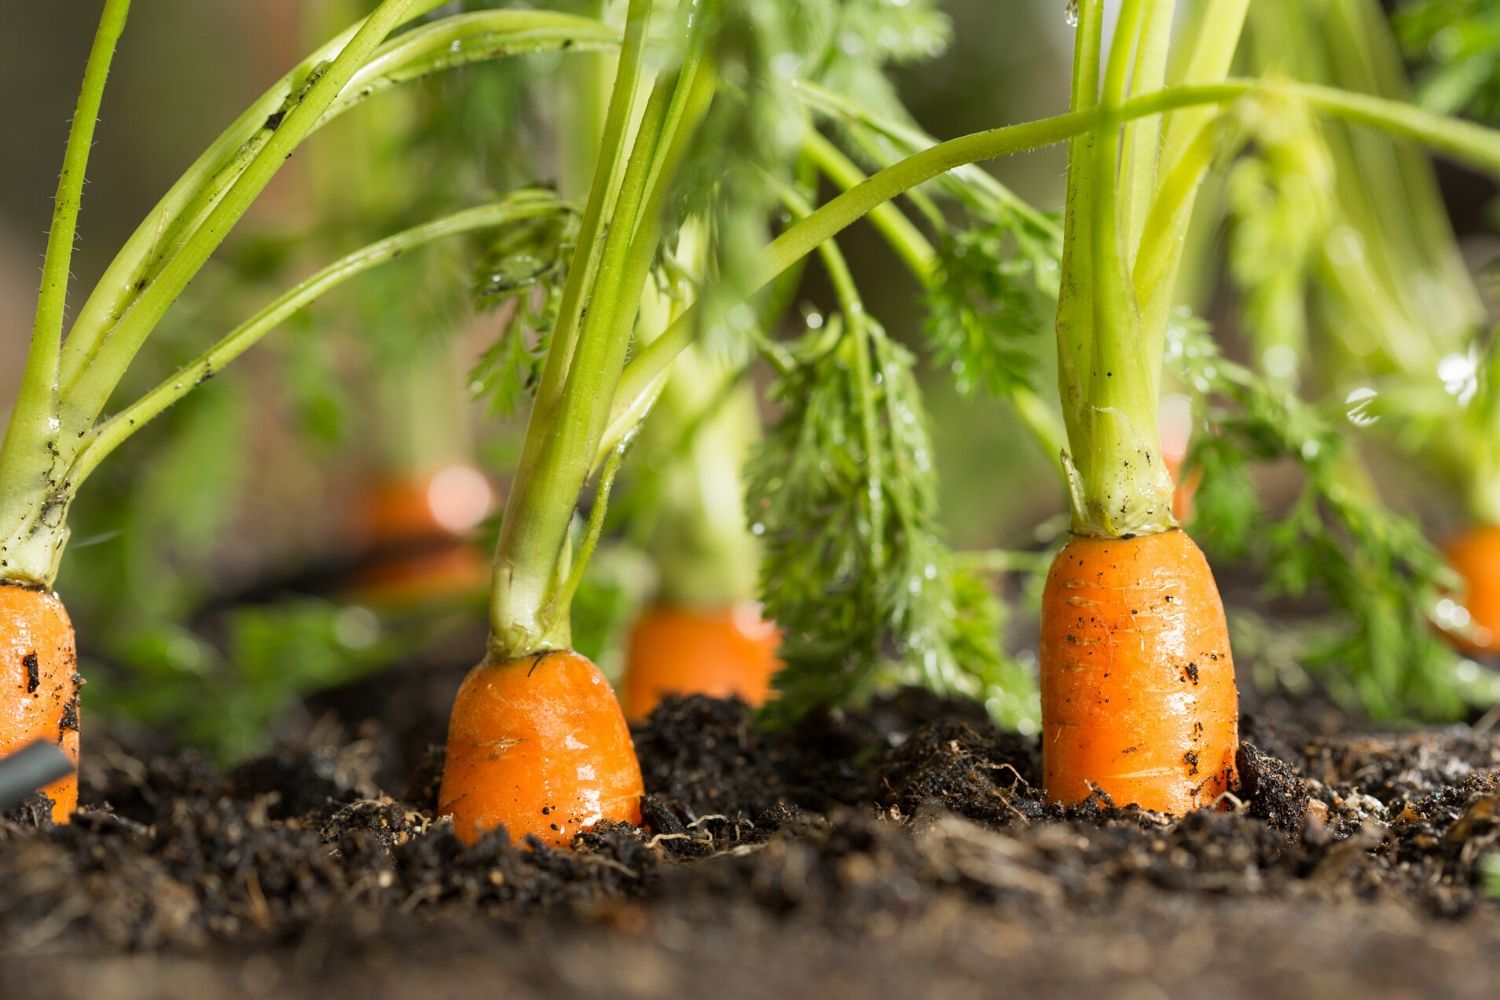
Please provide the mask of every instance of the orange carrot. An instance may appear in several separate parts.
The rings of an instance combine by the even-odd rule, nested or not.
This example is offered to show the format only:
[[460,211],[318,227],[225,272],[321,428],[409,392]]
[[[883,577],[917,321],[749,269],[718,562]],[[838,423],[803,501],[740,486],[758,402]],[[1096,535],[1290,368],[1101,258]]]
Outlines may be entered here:
[[1453,539],[1444,550],[1449,565],[1463,578],[1466,585],[1464,604],[1469,613],[1471,630],[1467,637],[1454,637],[1455,643],[1471,654],[1500,654],[1500,526],[1480,525]]
[[440,790],[440,815],[452,815],[456,835],[468,844],[496,827],[505,827],[515,842],[533,834],[548,846],[567,847],[578,832],[602,820],[639,823],[643,782],[631,738],[619,705],[605,677],[591,661],[574,651],[549,651],[502,662],[485,662],[470,672],[459,690],[450,719],[445,767]]
[[1042,612],[1041,665],[1044,783],[1050,801],[1069,803],[1085,800],[1097,786],[1119,806],[1131,803],[1176,815],[1208,805],[1234,785],[1239,707],[1223,606],[1205,558],[1184,531],[1171,530],[1125,539],[1074,537],[1056,557],[1045,584]]
[[667,694],[701,694],[720,698],[737,696],[752,705],[762,705],[771,695],[771,679],[781,666],[777,653],[781,639],[775,626],[762,618],[758,604],[746,602],[729,607],[707,610],[662,606],[650,609],[637,621],[631,636],[622,693],[627,715],[633,719],[644,718]]
[[360,518],[364,545],[371,557],[370,564],[361,568],[351,581],[351,597],[384,606],[399,606],[482,592],[489,581],[489,562],[466,536],[494,507],[494,494],[482,472],[467,464],[457,463],[417,477],[394,477],[378,481],[367,494]]
[[[41,738],[59,745],[76,767],[79,753],[79,690],[83,681],[78,674],[74,632],[64,606],[55,594],[43,589],[0,580],[0,756],[8,755]],[[68,823],[77,806],[77,781],[75,773],[42,789],[53,800],[52,818],[55,823]]]

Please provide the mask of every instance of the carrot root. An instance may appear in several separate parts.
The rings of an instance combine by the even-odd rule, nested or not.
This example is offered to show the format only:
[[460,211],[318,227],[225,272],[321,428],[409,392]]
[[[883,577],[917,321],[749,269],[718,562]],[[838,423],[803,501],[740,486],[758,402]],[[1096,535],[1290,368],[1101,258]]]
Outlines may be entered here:
[[67,824],[77,807],[78,790],[76,772],[79,755],[79,694],[83,681],[77,671],[77,657],[73,627],[61,601],[53,592],[0,580],[0,756],[8,755],[35,741],[44,739],[59,746],[74,765],[75,773],[41,789],[53,802],[51,813],[54,823]]
[[1098,788],[1120,807],[1129,804],[1176,815],[1208,806],[1236,785],[1238,698],[1223,608],[1213,576],[1200,550],[1183,531],[1172,531],[1126,539],[1073,538],[1056,557],[1045,584],[1042,613],[1041,672],[1045,793],[1050,801],[1072,803],[1087,799]]
[[782,665],[777,655],[780,642],[778,630],[761,616],[759,605],[744,602],[730,607],[706,610],[661,606],[650,609],[638,620],[631,634],[623,686],[623,700],[628,717],[635,719],[646,717],[667,694],[701,694],[721,698],[737,696],[752,705],[762,705],[772,694],[771,680]]
[[470,844],[489,831],[503,826],[517,843],[532,834],[549,847],[567,847],[578,832],[604,820],[639,823],[643,788],[641,772],[621,709],[605,677],[590,660],[572,651],[554,651],[476,667],[461,685],[452,713],[440,797],[440,814],[453,816],[455,835]]

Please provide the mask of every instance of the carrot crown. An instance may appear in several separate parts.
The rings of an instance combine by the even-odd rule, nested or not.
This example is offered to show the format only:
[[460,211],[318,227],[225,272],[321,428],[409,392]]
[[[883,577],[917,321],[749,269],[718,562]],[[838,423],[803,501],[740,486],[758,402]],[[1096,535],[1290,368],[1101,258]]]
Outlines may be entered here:
[[[1057,319],[1061,392],[1070,448],[1067,464],[1075,533],[1106,537],[1160,532],[1174,526],[1171,477],[1163,461],[1158,424],[1158,397],[1167,323],[1183,240],[1196,193],[1213,149],[1215,113],[1200,106],[1129,121],[1124,115],[1132,96],[1160,91],[1168,79],[1175,3],[1165,0],[1124,0],[1101,74],[1104,16],[1102,0],[1082,0],[1077,7],[1077,36],[1071,98],[1074,113],[1091,113],[1095,127],[1070,142],[1062,286]],[[1197,17],[1187,26],[1174,83],[1201,84],[1224,79],[1239,36],[1249,0],[1229,0],[1197,7]]]

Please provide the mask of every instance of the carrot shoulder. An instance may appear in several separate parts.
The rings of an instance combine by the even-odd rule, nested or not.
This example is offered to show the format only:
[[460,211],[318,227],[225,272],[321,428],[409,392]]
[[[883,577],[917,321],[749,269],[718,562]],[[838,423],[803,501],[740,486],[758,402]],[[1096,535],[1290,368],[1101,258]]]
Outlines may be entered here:
[[1236,782],[1238,699],[1223,606],[1206,559],[1185,532],[1174,530],[1124,539],[1074,537],[1057,556],[1046,581],[1042,612],[1041,669],[1045,790],[1049,800],[1070,803],[1086,799],[1096,786],[1120,806],[1132,803],[1174,815],[1210,805]]
[[571,651],[554,651],[476,667],[462,683],[451,715],[439,812],[453,817],[455,834],[469,844],[487,831],[504,826],[516,842],[532,834],[548,846],[567,847],[578,832],[602,820],[639,823],[643,782],[629,731],[608,681],[590,659]]
[[[8,755],[35,741],[44,740],[59,745],[76,767],[79,753],[79,691],[82,681],[77,671],[77,658],[73,628],[62,602],[52,591],[0,581],[0,756]],[[41,789],[53,800],[52,820],[67,824],[76,808],[78,795],[76,773]]]

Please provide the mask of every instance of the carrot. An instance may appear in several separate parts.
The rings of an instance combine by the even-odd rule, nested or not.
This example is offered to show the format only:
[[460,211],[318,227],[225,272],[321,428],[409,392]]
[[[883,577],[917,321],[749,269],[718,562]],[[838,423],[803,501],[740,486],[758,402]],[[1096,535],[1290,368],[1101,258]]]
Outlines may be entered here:
[[639,823],[643,783],[629,732],[606,678],[589,659],[573,651],[556,651],[478,666],[463,681],[450,718],[446,760],[440,792],[440,814],[452,815],[456,836],[470,844],[487,831],[503,825],[516,840],[532,835],[551,847],[567,847],[578,832],[604,820]]
[[1044,588],[1041,641],[1044,781],[1049,800],[1081,802],[1097,787],[1119,805],[1131,803],[1174,814],[1206,806],[1235,785],[1238,699],[1224,613],[1209,567],[1197,546],[1179,529],[1127,539],[1072,538],[1055,559]]
[[[1072,97],[1074,111],[1099,110],[1100,126],[1070,144],[1062,278],[1057,321],[1060,385],[1069,449],[1065,455],[1074,536],[1055,558],[1044,587],[1040,649],[1044,791],[1050,801],[1073,804],[1100,790],[1116,802],[1176,814],[1209,805],[1236,784],[1237,693],[1222,600],[1205,559],[1173,515],[1183,491],[1174,481],[1174,463],[1185,451],[1184,421],[1163,422],[1160,384],[1172,298],[1194,196],[1208,163],[1192,156],[1191,138],[1202,122],[1194,113],[1126,124],[1113,115],[1134,94],[1162,85],[1173,40],[1173,7],[1127,0],[1105,58],[1103,0],[1079,0]],[[1243,3],[1186,35],[1195,74],[1206,80],[1226,75],[1246,11]]]
[[665,695],[697,693],[720,698],[736,696],[753,705],[762,705],[771,695],[771,679],[781,666],[777,653],[781,638],[774,624],[764,621],[757,604],[744,603],[725,608],[704,609],[664,606],[651,608],[637,621],[630,638],[623,689],[625,711],[632,719],[647,716]]
[[[709,39],[703,18],[691,23],[685,8],[674,15],[691,37],[680,71],[656,78],[645,57],[652,0],[629,0],[595,174],[580,221],[497,542],[489,610],[489,654],[460,687],[451,715],[439,811],[453,816],[456,834],[467,843],[500,826],[516,839],[533,834],[548,845],[568,846],[578,832],[605,819],[638,823],[643,781],[620,705],[599,668],[572,649],[571,606],[599,538],[622,451],[604,440],[640,305],[664,234],[664,208],[685,141],[707,110],[714,88],[713,70],[698,58]],[[572,539],[573,519],[583,488],[603,465],[583,538]],[[650,92],[639,117],[633,113],[640,88]]]
[[1467,636],[1454,635],[1454,640],[1462,649],[1472,654],[1500,654],[1500,526],[1480,525],[1457,536],[1444,548],[1448,564],[1461,576],[1466,585],[1464,604],[1470,615],[1470,629]]
[[494,495],[482,472],[467,463],[453,463],[426,475],[378,479],[364,499],[365,508],[360,515],[364,545],[371,559],[350,580],[351,595],[360,600],[390,606],[483,592],[490,576],[487,562],[465,535],[493,510]]
[[[57,743],[76,768],[79,751],[79,691],[83,682],[77,671],[77,659],[73,627],[61,601],[49,590],[0,580],[0,757],[6,756],[39,739]],[[57,823],[68,823],[77,806],[77,779],[74,773],[42,789],[52,800],[52,820]]]

